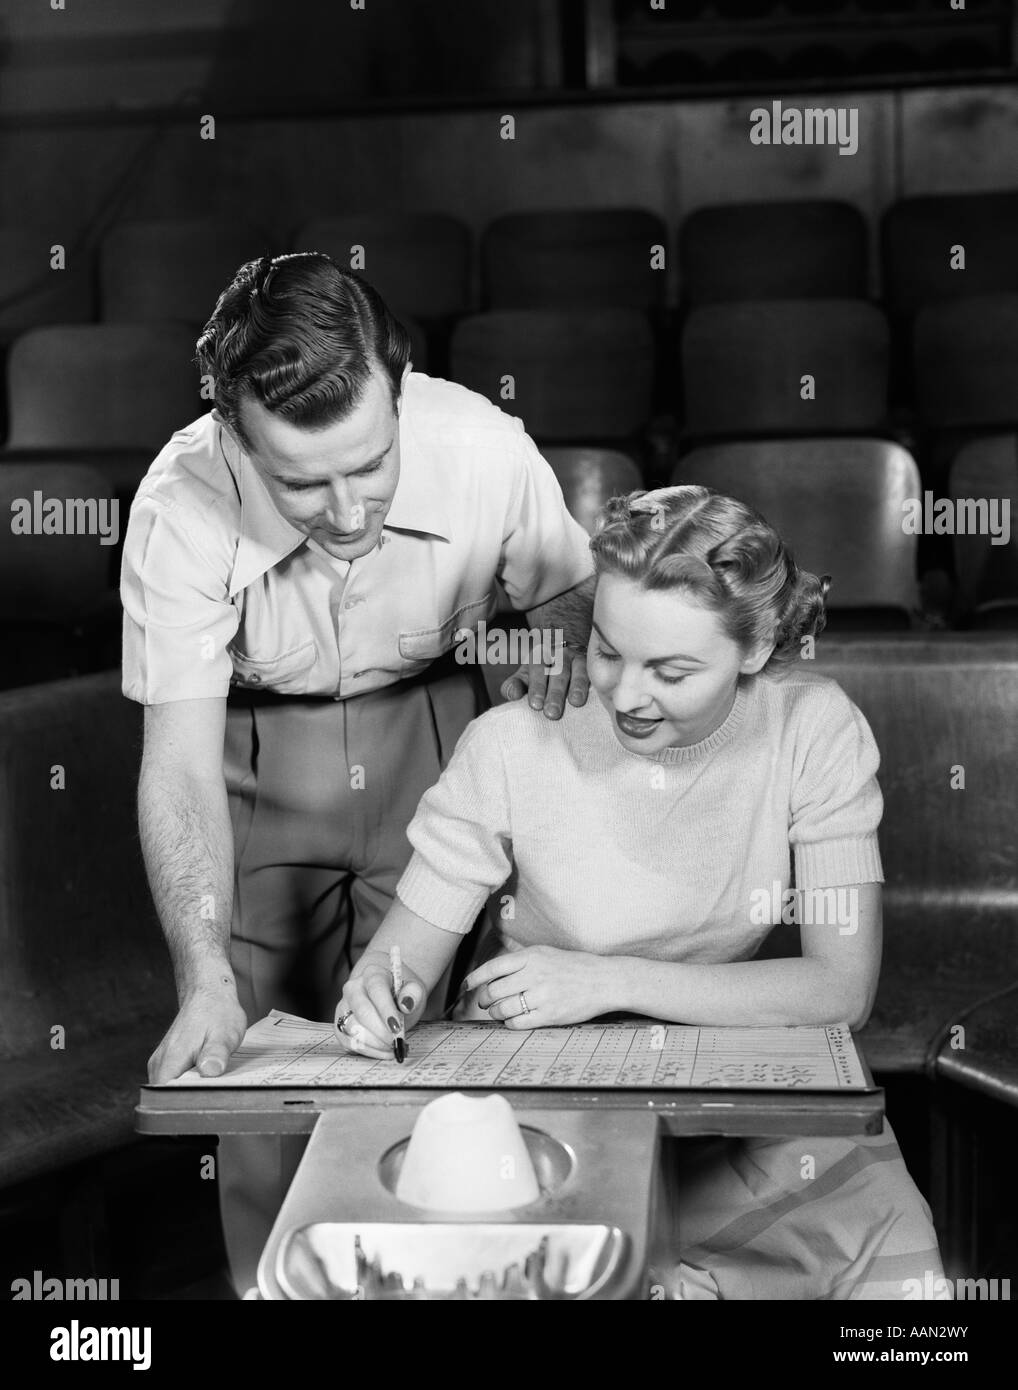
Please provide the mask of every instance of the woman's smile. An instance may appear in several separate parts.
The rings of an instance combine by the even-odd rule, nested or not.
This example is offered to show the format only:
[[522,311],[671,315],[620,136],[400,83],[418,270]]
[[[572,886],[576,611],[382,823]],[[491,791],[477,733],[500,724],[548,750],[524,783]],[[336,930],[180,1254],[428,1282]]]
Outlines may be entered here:
[[615,711],[615,720],[617,727],[628,737],[640,739],[648,737],[664,722],[661,718],[651,719],[625,714],[620,711]]

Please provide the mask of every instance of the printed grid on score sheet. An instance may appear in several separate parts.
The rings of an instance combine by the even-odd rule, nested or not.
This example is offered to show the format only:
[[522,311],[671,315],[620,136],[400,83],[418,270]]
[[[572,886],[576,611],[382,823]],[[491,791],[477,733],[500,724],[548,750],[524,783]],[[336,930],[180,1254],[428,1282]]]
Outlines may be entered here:
[[330,1026],[275,1012],[251,1027],[225,1074],[204,1079],[191,1072],[174,1084],[208,1086],[342,1086],[370,1088],[527,1087],[711,1088],[840,1090],[869,1088],[850,1035],[846,1027],[708,1028],[640,1022],[515,1031],[483,1023],[426,1023],[410,1033],[411,1053],[404,1065],[352,1055],[340,1046]]

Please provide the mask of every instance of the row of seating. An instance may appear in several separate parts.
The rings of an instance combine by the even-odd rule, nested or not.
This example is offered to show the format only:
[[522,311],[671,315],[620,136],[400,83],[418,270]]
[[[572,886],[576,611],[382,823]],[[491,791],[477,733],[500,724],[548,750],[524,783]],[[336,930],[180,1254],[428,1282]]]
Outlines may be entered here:
[[[364,248],[363,273],[395,307],[423,321],[459,317],[475,309],[571,308],[589,305],[651,309],[665,306],[666,278],[652,263],[652,247],[676,255],[681,302],[686,308],[722,300],[867,297],[869,228],[857,207],[832,199],[714,205],[690,213],[673,236],[658,213],[638,207],[508,213],[485,226],[479,238],[480,302],[473,300],[473,234],[461,220],[444,213],[367,213],[315,218],[296,230],[288,249],[325,251],[349,267],[354,247]],[[894,323],[905,322],[927,304],[967,294],[1018,290],[1018,272],[1012,250],[1018,236],[1018,191],[905,198],[890,205],[880,221],[881,296]],[[280,245],[252,226],[216,218],[124,222],[107,233],[98,249],[98,316],[111,322],[176,318],[195,324],[205,323],[218,294],[241,263]],[[76,251],[57,288],[49,264],[52,230],[0,227],[0,342],[37,322],[88,320],[96,307],[91,268]]]
[[[798,563],[810,572],[832,574],[829,623],[834,632],[960,627],[1018,629],[1018,537],[1011,532],[1011,514],[1018,509],[1018,435],[977,440],[959,453],[949,477],[946,545],[953,545],[956,588],[931,600],[919,578],[919,528],[930,525],[916,462],[903,447],[884,440],[831,438],[714,445],[693,450],[679,459],[671,481],[701,484],[738,497],[767,517],[791,545]],[[0,630],[6,654],[0,686],[20,685],[113,666],[119,661],[120,609],[117,588],[119,545],[101,545],[95,529],[116,497],[114,486],[95,466],[53,459],[0,467],[0,514],[11,515],[20,498],[77,498],[94,505],[97,525],[91,534],[19,534],[0,529]],[[572,515],[590,532],[606,499],[645,485],[636,461],[621,451],[588,447],[552,447],[544,450]],[[915,527],[906,525],[906,504],[914,499],[919,509]],[[966,499],[965,511],[955,510],[954,499]]]
[[[451,336],[450,376],[520,417],[538,442],[636,438],[663,408],[691,439],[886,432],[893,426],[888,403],[889,329],[881,310],[860,300],[816,300],[703,306],[689,315],[677,346],[680,360],[670,379],[647,317],[636,310],[503,311],[459,319]],[[46,448],[158,449],[172,432],[209,408],[209,389],[201,396],[193,359],[194,336],[182,323],[63,325],[28,330],[10,348],[7,372],[10,450]],[[916,428],[922,432],[997,430],[1018,425],[1018,298],[1018,293],[960,299],[921,311],[915,330]],[[428,370],[428,346],[419,327],[410,323],[415,367]]]
[[[767,518],[792,547],[798,565],[812,573],[830,573],[834,581],[828,597],[829,627],[839,633],[911,628],[1018,629],[1018,537],[1010,522],[1018,510],[1018,434],[978,438],[960,449],[951,466],[939,514],[934,496],[927,499],[915,460],[904,447],[884,439],[835,437],[723,443],[701,446],[679,456],[668,481],[674,484],[699,484],[738,498]],[[556,474],[570,512],[592,533],[598,512],[607,498],[640,486],[635,462],[621,451],[590,448],[550,447],[543,452]],[[953,553],[954,583],[939,573],[940,593],[928,594],[920,580],[920,543],[932,526]]]

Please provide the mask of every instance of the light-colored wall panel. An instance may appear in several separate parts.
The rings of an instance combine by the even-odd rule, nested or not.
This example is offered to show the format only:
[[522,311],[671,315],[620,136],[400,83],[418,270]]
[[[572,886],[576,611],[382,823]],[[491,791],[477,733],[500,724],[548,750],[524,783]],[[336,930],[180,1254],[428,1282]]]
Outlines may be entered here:
[[902,122],[902,193],[907,195],[985,191],[1018,188],[1018,87],[1002,86],[909,91],[901,94]]

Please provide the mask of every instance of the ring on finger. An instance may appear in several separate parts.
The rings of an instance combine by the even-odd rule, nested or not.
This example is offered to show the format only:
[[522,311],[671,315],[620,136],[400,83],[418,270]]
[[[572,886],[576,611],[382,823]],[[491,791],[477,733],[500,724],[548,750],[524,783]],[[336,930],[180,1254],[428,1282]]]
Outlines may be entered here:
[[346,1031],[346,1024],[349,1018],[353,1016],[354,1010],[349,1010],[336,1018],[335,1025],[337,1032],[349,1036]]

